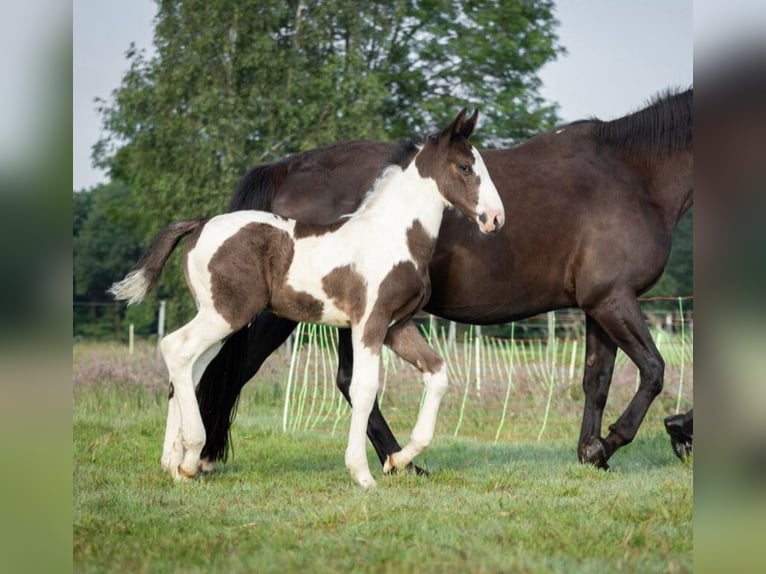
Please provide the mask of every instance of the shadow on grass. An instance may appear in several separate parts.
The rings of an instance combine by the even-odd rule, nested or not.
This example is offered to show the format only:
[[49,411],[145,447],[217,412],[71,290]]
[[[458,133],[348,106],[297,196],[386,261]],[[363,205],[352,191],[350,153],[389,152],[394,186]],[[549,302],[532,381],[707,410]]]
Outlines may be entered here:
[[[591,472],[627,476],[644,474],[648,471],[663,469],[673,472],[688,466],[678,460],[673,453],[665,432],[648,432],[620,451],[610,461],[610,470],[606,472],[583,466],[578,462],[574,446],[568,441],[509,443],[490,444],[473,439],[446,437],[438,438],[429,450],[416,459],[415,463],[435,477],[442,473],[464,472],[472,470],[510,472],[523,468],[549,468],[551,472],[566,472],[579,467],[586,474]],[[235,457],[227,464],[216,464],[216,470],[209,477],[231,477],[237,475],[267,475],[313,473],[346,474],[343,460],[345,440],[339,437],[324,437],[283,434],[273,434],[258,447],[258,437],[248,437],[248,446],[235,450]],[[381,476],[381,467],[371,448],[368,452],[370,466],[374,475]]]

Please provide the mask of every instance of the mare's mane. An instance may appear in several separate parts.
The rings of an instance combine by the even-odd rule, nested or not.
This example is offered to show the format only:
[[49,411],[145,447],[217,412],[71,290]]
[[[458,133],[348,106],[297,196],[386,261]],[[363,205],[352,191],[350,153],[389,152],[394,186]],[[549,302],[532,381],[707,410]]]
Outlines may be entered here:
[[690,150],[692,146],[692,88],[682,91],[676,88],[663,91],[650,100],[647,106],[642,109],[622,117],[609,121],[601,121],[595,118],[591,121],[596,122],[596,140],[601,145],[608,145],[618,148],[630,156],[647,156],[652,159],[678,151]]

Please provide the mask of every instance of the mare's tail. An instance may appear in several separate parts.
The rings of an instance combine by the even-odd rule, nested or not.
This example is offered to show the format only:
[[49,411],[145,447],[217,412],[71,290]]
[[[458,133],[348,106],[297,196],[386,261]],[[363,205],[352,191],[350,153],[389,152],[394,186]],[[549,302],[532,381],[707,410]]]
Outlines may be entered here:
[[199,219],[188,221],[176,222],[164,228],[153,239],[149,247],[132,271],[121,281],[114,283],[108,291],[118,300],[127,300],[129,304],[139,303],[155,287],[158,282],[163,268],[168,258],[177,245],[181,238],[198,229],[205,223],[206,219]]

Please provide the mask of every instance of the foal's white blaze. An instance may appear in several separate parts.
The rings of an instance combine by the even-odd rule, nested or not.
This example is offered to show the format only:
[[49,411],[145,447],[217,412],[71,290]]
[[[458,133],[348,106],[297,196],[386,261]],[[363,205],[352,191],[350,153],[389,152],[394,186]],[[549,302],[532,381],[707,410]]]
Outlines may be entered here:
[[505,220],[505,214],[504,207],[497,190],[486,166],[481,156],[476,148],[472,147],[472,153],[475,161],[474,166],[474,170],[480,179],[479,193],[477,207],[477,213],[486,217],[484,222],[477,218],[477,222],[482,232],[487,233],[499,230],[503,225]]

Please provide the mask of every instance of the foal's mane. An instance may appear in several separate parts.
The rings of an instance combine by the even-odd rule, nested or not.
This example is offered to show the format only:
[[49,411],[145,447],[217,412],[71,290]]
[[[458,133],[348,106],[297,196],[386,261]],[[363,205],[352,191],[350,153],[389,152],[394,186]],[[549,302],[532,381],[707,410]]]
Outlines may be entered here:
[[345,215],[344,218],[350,218],[364,211],[374,204],[375,200],[378,196],[377,192],[381,190],[392,176],[399,172],[399,168],[404,171],[409,165],[419,150],[422,143],[421,139],[410,139],[401,141],[391,155],[385,166],[378,175],[371,187],[365,194],[361,203],[355,212]]
[[609,145],[620,149],[631,156],[647,156],[651,159],[678,151],[690,150],[692,146],[692,88],[682,91],[677,88],[664,90],[650,100],[646,107],[623,117],[610,121],[593,120],[597,125],[596,137],[599,145]]

